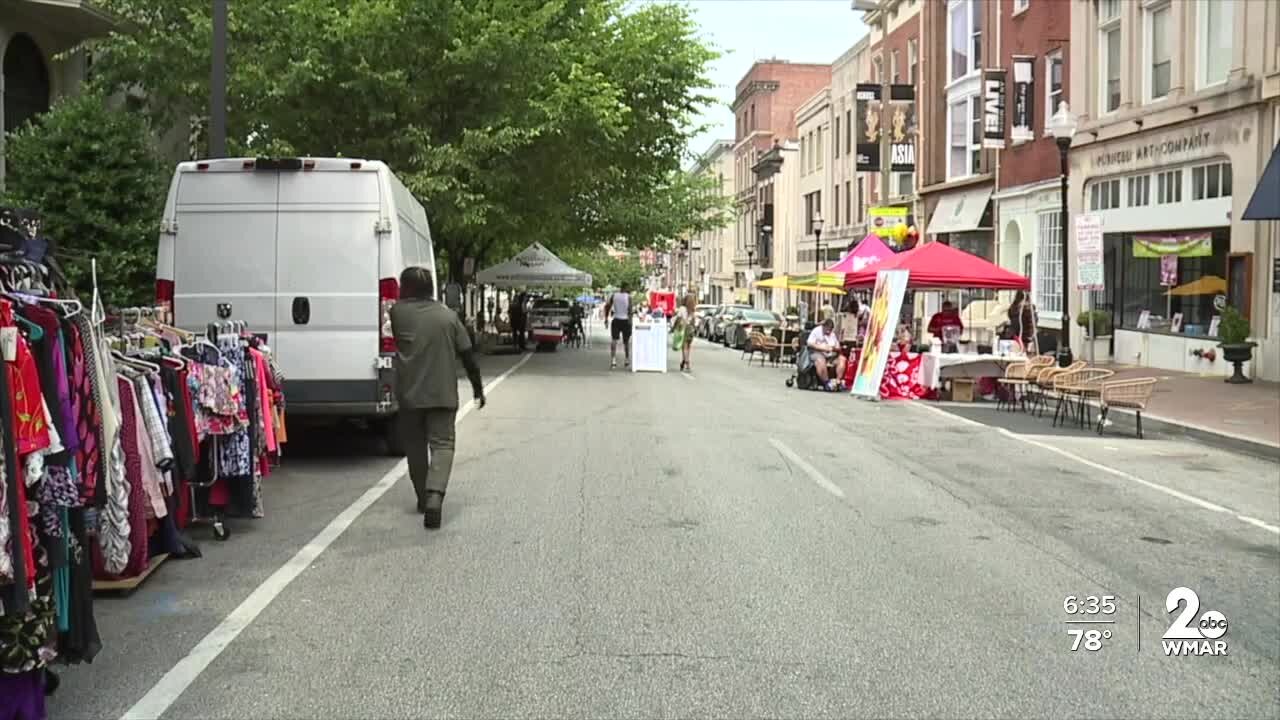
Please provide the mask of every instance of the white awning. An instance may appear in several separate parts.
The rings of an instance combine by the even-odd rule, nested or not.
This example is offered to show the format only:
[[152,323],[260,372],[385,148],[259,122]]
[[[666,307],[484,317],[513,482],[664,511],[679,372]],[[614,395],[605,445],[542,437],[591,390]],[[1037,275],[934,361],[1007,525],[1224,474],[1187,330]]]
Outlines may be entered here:
[[936,208],[927,228],[928,235],[963,232],[979,229],[984,212],[990,200],[993,189],[990,185],[943,195]]
[[476,278],[479,283],[507,287],[525,286],[534,287],[590,287],[593,280],[592,276],[570,266],[540,244],[535,243],[508,261],[484,270],[477,274]]

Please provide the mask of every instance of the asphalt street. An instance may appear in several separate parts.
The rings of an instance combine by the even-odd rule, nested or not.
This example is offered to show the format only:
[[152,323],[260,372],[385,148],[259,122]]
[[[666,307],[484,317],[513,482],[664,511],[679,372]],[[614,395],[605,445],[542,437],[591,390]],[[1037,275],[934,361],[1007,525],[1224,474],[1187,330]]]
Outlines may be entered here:
[[[1280,464],[1185,439],[1051,430],[1049,419],[913,403],[878,403],[785,388],[786,370],[746,365],[737,354],[699,341],[690,375],[610,372],[606,344],[597,336],[594,348],[484,359],[486,382],[514,368],[490,393],[489,405],[461,419],[456,467],[440,531],[424,531],[406,478],[369,504],[359,499],[398,467],[354,431],[294,432],[285,465],[264,484],[267,518],[237,523],[225,544],[198,530],[203,559],[167,563],[132,596],[99,599],[96,608],[105,648],[94,664],[66,670],[50,709],[52,719],[121,718],[146,696],[174,720],[218,718],[1062,717],[1168,717],[1277,718],[1280,705]],[[1229,620],[1225,657],[1165,657],[1159,640],[1179,613],[1166,613],[1166,596],[1180,586],[1199,593],[1198,615],[1215,609]],[[1066,615],[1064,598],[1114,595],[1113,616]],[[1099,631],[1100,650],[1072,649],[1071,629]]]

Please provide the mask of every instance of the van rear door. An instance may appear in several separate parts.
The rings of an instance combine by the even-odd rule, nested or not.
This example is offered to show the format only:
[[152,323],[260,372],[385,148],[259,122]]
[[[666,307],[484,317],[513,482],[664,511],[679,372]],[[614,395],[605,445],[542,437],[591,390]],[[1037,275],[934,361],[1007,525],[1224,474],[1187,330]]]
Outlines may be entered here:
[[[278,172],[243,172],[237,163],[234,168],[184,172],[179,175],[175,201],[176,235],[173,242],[174,315],[177,326],[200,332],[211,322],[228,319],[245,321],[251,332],[268,334],[269,342],[275,331],[276,311],[275,305]],[[219,317],[219,305],[231,313],[227,318]]]
[[286,392],[291,410],[340,414],[363,414],[371,411],[379,400],[376,364],[379,353],[379,226],[382,202],[377,171],[351,169],[343,162],[341,168],[281,173],[279,188],[279,228],[276,246],[277,287],[278,295],[274,349],[286,378]]

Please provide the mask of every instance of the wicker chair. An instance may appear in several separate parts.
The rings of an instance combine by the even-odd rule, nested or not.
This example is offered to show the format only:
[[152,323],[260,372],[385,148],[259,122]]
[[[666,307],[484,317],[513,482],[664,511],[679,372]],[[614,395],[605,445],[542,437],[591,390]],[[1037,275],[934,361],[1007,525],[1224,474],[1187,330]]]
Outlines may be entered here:
[[1017,404],[1027,383],[1027,374],[1030,368],[1029,362],[1022,361],[1010,363],[1005,369],[1004,376],[997,379],[999,390],[997,394],[997,410],[1007,406],[1012,410]]
[[751,332],[745,340],[740,358],[747,358],[749,364],[751,359],[759,350],[763,338],[763,334],[759,332]]
[[1081,427],[1085,426],[1085,418],[1088,407],[1086,401],[1089,395],[1099,393],[1102,382],[1113,376],[1115,371],[1099,368],[1086,368],[1057,375],[1054,380],[1054,390],[1058,400],[1057,407],[1055,411],[1054,424],[1056,426],[1061,415],[1064,424],[1071,410],[1071,400],[1076,398]]
[[1158,379],[1149,377],[1133,379],[1108,381],[1102,383],[1099,397],[1100,411],[1097,426],[1097,434],[1102,435],[1110,408],[1116,407],[1134,410],[1136,417],[1136,435],[1139,439],[1143,438],[1142,414],[1152,395]]
[[1088,365],[1083,361],[1077,361],[1065,368],[1057,367],[1052,364],[1041,369],[1035,376],[1030,389],[1034,391],[1031,395],[1030,401],[1037,417],[1041,417],[1047,407],[1049,399],[1056,399],[1055,381],[1058,376],[1066,373],[1084,369]]
[[[755,346],[754,351],[760,354],[762,368],[767,360],[771,360],[776,367],[782,352],[783,347],[780,341],[772,336],[761,333],[753,333],[753,342]],[[749,365],[752,358],[748,358]]]

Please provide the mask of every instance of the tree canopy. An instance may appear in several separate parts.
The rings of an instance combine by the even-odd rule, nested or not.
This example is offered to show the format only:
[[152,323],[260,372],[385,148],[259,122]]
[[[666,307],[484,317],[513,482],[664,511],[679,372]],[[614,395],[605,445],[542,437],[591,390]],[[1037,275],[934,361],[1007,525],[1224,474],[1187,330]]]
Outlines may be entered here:
[[[228,142],[232,154],[366,157],[386,161],[428,209],[437,248],[456,275],[465,256],[490,262],[538,240],[556,252],[602,244],[657,245],[723,220],[724,202],[680,169],[699,109],[711,101],[706,69],[716,53],[696,36],[696,27],[686,7],[661,3],[631,4],[618,0],[263,0],[229,3]],[[211,40],[210,3],[206,0],[101,0],[102,6],[124,19],[129,30],[97,43],[94,80],[106,89],[142,88],[146,109],[159,128],[206,114]]]

